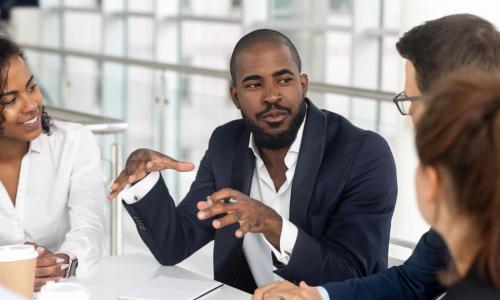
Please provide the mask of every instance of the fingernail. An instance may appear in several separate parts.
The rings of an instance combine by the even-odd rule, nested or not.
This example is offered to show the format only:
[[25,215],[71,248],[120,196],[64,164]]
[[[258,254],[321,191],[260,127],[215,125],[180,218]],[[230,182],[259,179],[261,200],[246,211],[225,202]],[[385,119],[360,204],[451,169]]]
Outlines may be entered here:
[[46,250],[42,247],[38,246],[36,249],[36,250],[38,254],[41,254]]
[[217,228],[220,226],[220,221],[215,220],[213,223],[213,225],[216,229]]
[[62,264],[60,268],[62,270],[64,270],[68,268],[69,266],[69,264]]
[[56,264],[57,262],[59,264],[64,262],[64,259],[62,258],[57,258],[56,260]]
[[198,212],[198,213],[197,215],[199,219],[204,219],[205,215],[203,212]]

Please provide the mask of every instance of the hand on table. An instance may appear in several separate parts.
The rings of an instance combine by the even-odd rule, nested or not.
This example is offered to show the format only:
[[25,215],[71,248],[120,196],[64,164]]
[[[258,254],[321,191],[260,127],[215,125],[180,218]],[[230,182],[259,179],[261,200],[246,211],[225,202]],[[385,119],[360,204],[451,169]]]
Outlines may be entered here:
[[69,257],[64,254],[55,254],[43,247],[35,243],[31,242],[26,242],[25,244],[33,245],[38,253],[35,274],[34,291],[38,292],[43,285],[50,281],[58,281],[63,278],[69,265]]
[[111,200],[116,197],[121,190],[128,184],[132,184],[137,182],[147,176],[150,172],[163,170],[166,169],[172,169],[181,172],[193,171],[194,167],[194,164],[187,162],[181,162],[176,160],[156,151],[145,149],[138,149],[131,153],[127,160],[125,168],[114,181],[111,186],[111,191],[107,198]]
[[301,282],[299,286],[297,286],[288,281],[275,281],[275,282],[257,289],[254,294],[251,300],[323,300],[317,288],[308,285],[304,282]]
[[225,188],[207,197],[207,201],[201,201],[197,203],[198,213],[198,219],[204,220],[216,216],[218,217],[212,222],[212,226],[217,229],[239,222],[240,227],[234,234],[239,238],[243,238],[247,232],[259,233],[263,233],[266,238],[275,248],[279,250],[282,222],[281,216],[275,211],[261,202],[251,198],[240,192],[229,188]]

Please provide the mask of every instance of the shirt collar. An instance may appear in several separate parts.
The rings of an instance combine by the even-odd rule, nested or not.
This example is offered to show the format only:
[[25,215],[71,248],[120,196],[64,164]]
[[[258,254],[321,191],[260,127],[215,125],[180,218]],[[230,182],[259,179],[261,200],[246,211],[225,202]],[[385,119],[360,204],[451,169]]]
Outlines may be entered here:
[[[293,142],[289,148],[287,154],[290,153],[299,153],[300,148],[303,135],[303,132],[307,117],[307,103],[306,106],[306,112],[305,116]],[[257,158],[261,160],[258,149],[257,145],[255,143],[253,133],[251,133],[250,136],[249,143],[249,147]]]
[[32,141],[30,142],[29,151],[29,152],[34,151],[32,152],[40,153],[41,151],[41,144],[40,140],[42,136],[45,133],[42,133],[42,134]]

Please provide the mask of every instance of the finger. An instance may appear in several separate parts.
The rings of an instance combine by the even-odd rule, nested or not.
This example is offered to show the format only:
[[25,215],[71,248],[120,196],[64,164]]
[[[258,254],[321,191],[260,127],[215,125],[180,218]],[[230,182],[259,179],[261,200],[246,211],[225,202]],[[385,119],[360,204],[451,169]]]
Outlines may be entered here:
[[178,161],[172,158],[165,155],[160,156],[156,156],[150,161],[146,165],[146,169],[148,172],[159,171],[166,169],[172,169],[181,172],[186,172],[191,171],[195,168],[194,164],[190,162],[186,162]]
[[55,264],[57,265],[53,265],[44,267],[37,267],[35,273],[36,277],[48,277],[61,276],[67,271],[65,271],[69,266],[69,264]]
[[197,204],[198,211],[199,210],[204,210],[212,206],[213,205],[213,201],[211,200],[209,196],[206,199],[206,201],[199,201]]
[[198,219],[203,220],[210,218],[214,216],[219,215],[223,213],[227,213],[234,210],[238,209],[238,205],[236,204],[227,204],[223,202],[218,202],[205,209],[199,211],[197,214]]
[[301,281],[299,285],[300,288],[308,289],[315,288],[313,287],[308,285],[305,281]]
[[37,260],[44,256],[48,255],[50,253],[43,247],[37,246],[35,249],[38,255]]
[[212,220],[212,225],[215,229],[219,229],[224,227],[235,223],[238,222],[239,214],[237,213],[231,213],[226,215],[213,221]]
[[57,282],[63,277],[59,276],[52,276],[54,277],[36,278],[35,277],[34,285],[34,289],[35,291],[39,291],[41,287],[47,283],[48,282],[53,281]]
[[272,283],[259,288],[255,291],[254,296],[254,297],[256,297],[251,299],[259,300],[263,299],[265,293],[268,292],[277,286],[281,281],[274,281]]
[[250,230],[250,224],[248,222],[244,222],[240,221],[240,228],[237,230],[235,232],[236,237],[241,238],[243,238],[247,232],[248,233]]
[[27,241],[23,243],[26,245],[31,245],[35,247],[35,248],[39,246],[37,243],[31,241]]
[[48,255],[43,257],[42,257],[37,260],[37,267],[44,267],[56,265],[60,264],[64,262],[64,259],[56,256],[54,255]]
[[245,195],[240,192],[239,191],[228,188],[224,188],[210,195],[210,198],[215,202],[219,202],[231,198],[240,199],[245,197]]
[[110,188],[111,190],[110,194],[108,195],[108,199],[111,200],[115,198],[121,190],[123,190],[128,183],[128,171],[126,170],[122,170],[117,178],[115,179]]

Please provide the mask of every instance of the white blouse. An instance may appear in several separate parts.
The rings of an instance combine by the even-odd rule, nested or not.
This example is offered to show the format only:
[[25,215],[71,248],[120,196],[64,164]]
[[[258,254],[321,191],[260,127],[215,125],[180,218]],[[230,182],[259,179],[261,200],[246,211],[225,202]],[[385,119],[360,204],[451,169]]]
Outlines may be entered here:
[[100,158],[100,150],[92,133],[82,125],[55,121],[51,135],[42,134],[30,143],[29,150],[22,160],[15,207],[1,181],[0,183],[0,245],[17,244],[32,241],[48,249],[54,253],[64,251],[73,253],[78,259],[77,275],[82,275],[101,257],[104,249],[104,214],[105,196]]

